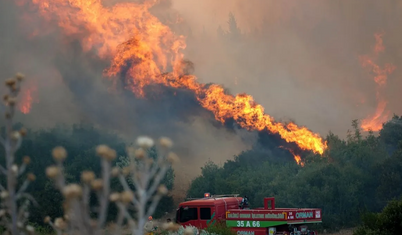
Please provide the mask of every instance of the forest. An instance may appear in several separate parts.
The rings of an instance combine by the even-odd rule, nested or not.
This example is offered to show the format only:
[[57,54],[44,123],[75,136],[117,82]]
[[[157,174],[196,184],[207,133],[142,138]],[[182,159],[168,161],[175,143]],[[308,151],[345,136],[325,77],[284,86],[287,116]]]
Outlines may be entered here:
[[[188,197],[198,197],[206,192],[213,194],[236,193],[249,196],[252,207],[262,206],[262,198],[268,196],[276,197],[277,207],[317,207],[323,210],[323,222],[320,229],[332,230],[358,226],[362,222],[368,212],[380,212],[392,200],[399,199],[402,194],[402,128],[402,117],[395,116],[385,124],[378,135],[361,133],[357,120],[352,122],[352,127],[346,140],[342,140],[336,135],[331,133],[327,134],[328,150],[322,156],[310,154],[304,159],[306,165],[300,166],[297,162],[268,157],[265,151],[257,147],[241,153],[220,166],[209,160],[202,168],[202,174],[193,180],[187,194]],[[58,125],[52,128],[34,131],[28,129],[24,142],[16,155],[19,162],[26,154],[33,158],[28,170],[35,173],[36,181],[28,189],[34,198],[40,198],[40,208],[32,207],[31,212],[32,222],[44,227],[43,219],[46,215],[54,218],[62,215],[62,195],[53,188],[50,180],[46,177],[44,169],[52,164],[51,149],[60,144],[69,150],[69,157],[65,163],[66,180],[71,181],[78,181],[82,170],[91,170],[98,175],[101,167],[93,153],[98,144],[107,143],[116,150],[119,157],[113,164],[124,165],[125,148],[127,144],[114,133],[97,128],[90,124],[81,123],[71,127]],[[155,218],[161,217],[167,212],[172,212],[175,207],[172,196],[167,195],[161,200],[154,214]],[[171,168],[163,181],[170,191],[174,188],[174,172]],[[110,218],[114,218],[116,209],[111,208]],[[16,129],[22,124],[15,124]]]
[[[206,163],[202,168],[202,174],[193,180],[188,192],[188,196],[203,195],[204,191],[213,194],[220,194],[235,193],[248,196],[252,207],[258,207],[263,206],[263,197],[276,197],[277,207],[304,207],[323,208],[323,218],[322,229],[335,230],[357,226],[365,218],[372,218],[366,214],[381,212],[389,201],[402,199],[402,117],[395,115],[391,120],[384,124],[378,135],[371,132],[366,134],[360,130],[358,121],[354,120],[346,141],[331,133],[327,134],[328,150],[321,156],[311,154],[306,157],[304,168],[291,161],[285,162],[278,160],[267,159],[266,153],[258,148],[243,152],[223,164],[219,166],[211,161]],[[400,222],[402,218],[402,211],[399,207],[399,220],[394,220],[395,226],[401,228]]]

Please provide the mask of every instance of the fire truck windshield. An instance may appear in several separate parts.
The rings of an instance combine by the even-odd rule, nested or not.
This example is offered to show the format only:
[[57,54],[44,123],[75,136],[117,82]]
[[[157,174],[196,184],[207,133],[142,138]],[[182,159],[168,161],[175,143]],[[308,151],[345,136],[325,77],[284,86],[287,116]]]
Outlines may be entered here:
[[186,208],[180,207],[179,212],[179,222],[183,223],[192,220],[196,220],[198,219],[198,215],[197,208],[185,207]]

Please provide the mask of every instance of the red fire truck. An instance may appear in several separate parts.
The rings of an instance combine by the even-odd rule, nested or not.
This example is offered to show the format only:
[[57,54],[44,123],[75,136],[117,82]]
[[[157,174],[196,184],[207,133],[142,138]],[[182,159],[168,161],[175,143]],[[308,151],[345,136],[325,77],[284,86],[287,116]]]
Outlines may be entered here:
[[236,195],[216,195],[212,196],[207,192],[203,198],[193,199],[188,199],[187,201],[180,203],[176,213],[176,222],[184,227],[189,226],[194,226],[200,229],[204,229],[218,221],[224,223],[239,235],[317,235],[317,232],[308,229],[307,224],[322,223],[322,218],[321,209],[313,208],[275,208],[275,200],[272,196],[264,198],[264,207],[258,208],[239,208],[243,198]]

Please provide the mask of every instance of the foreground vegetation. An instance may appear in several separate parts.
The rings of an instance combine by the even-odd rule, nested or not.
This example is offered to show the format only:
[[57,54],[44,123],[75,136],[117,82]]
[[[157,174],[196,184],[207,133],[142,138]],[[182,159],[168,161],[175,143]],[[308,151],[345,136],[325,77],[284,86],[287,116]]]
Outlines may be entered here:
[[331,133],[326,138],[329,148],[323,157],[316,155],[308,154],[305,159],[305,166],[301,167],[294,162],[273,161],[269,156],[268,152],[257,146],[251,150],[243,152],[234,158],[219,166],[211,162],[206,163],[202,170],[202,175],[194,179],[188,192],[189,198],[208,192],[214,194],[237,193],[248,196],[252,206],[262,206],[264,196],[274,196],[278,207],[317,207],[323,209],[323,218],[322,229],[333,230],[357,226],[361,221],[361,216],[367,212],[380,212],[390,200],[401,198],[402,191],[402,117],[396,116],[384,125],[377,138],[372,132],[363,137],[357,121],[352,122],[353,130],[349,132],[348,138],[344,140]]
[[[28,167],[29,171],[35,173],[36,177],[35,183],[31,184],[27,190],[34,198],[40,198],[40,203],[39,208],[34,207],[30,208],[31,218],[31,222],[44,227],[43,217],[48,216],[54,218],[63,216],[62,204],[63,202],[63,197],[53,185],[52,181],[46,175],[45,169],[55,163],[51,156],[52,149],[61,144],[68,152],[69,157],[64,160],[64,170],[67,182],[76,182],[80,181],[82,171],[88,170],[94,172],[98,177],[101,173],[101,165],[99,161],[99,157],[95,154],[97,146],[107,142],[109,147],[115,150],[117,157],[110,163],[114,166],[118,166],[122,168],[128,165],[126,146],[131,145],[135,145],[135,143],[126,143],[120,138],[116,134],[99,129],[90,124],[83,123],[75,125],[71,128],[64,126],[58,126],[45,130],[33,131],[28,129],[22,145],[16,154],[16,160],[20,163],[25,156],[29,156],[31,161]],[[153,215],[156,219],[162,216],[173,209],[173,198],[169,195],[164,195],[161,200]],[[174,172],[172,168],[169,168],[162,182],[169,190],[173,190]],[[117,214],[117,208],[111,204],[107,220],[112,220]],[[111,187],[112,190],[121,190],[118,180],[113,177]],[[157,158],[155,146],[148,150],[152,158]],[[15,128],[19,129],[21,125],[16,123]]]

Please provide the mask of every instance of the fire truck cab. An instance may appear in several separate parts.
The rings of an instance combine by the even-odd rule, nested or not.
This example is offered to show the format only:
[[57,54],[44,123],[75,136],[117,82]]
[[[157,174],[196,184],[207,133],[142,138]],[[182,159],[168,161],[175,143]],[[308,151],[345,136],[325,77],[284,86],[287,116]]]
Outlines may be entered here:
[[196,199],[192,198],[187,199],[187,201],[180,203],[179,207],[176,212],[176,223],[180,224],[184,226],[194,226],[198,228],[205,228],[213,224],[218,220],[224,220],[226,215],[226,211],[232,209],[238,209],[242,198],[237,195],[215,195],[212,197],[209,193],[205,193],[203,198]]
[[275,199],[271,197],[264,198],[264,207],[256,208],[252,209],[248,208],[240,209],[240,204],[243,198],[236,195],[216,195],[212,196],[207,192],[203,198],[192,199],[188,199],[184,202],[180,203],[176,213],[176,222],[184,227],[189,226],[194,226],[200,229],[204,229],[218,222],[224,223],[239,235],[317,235],[316,231],[309,230],[307,224],[313,224],[322,222],[321,209],[313,208],[275,208]]

